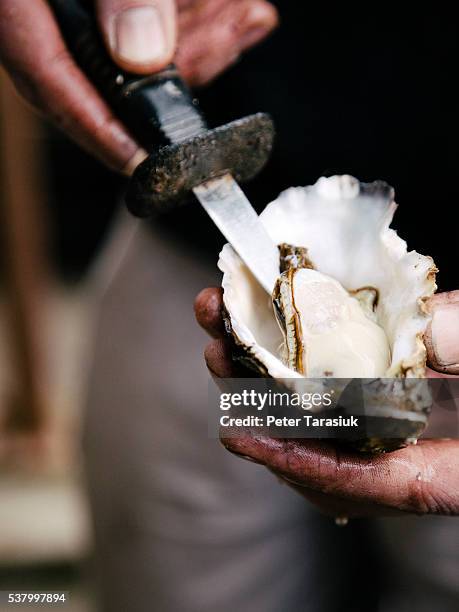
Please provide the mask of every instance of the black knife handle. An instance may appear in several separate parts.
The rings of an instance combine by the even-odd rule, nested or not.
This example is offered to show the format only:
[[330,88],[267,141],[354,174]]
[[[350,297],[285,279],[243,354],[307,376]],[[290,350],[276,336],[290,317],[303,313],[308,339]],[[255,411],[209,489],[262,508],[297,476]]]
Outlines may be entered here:
[[67,45],[78,64],[116,114],[142,146],[149,150],[168,144],[175,144],[198,135],[206,130],[206,125],[196,102],[173,64],[160,72],[149,76],[142,76],[124,71],[118,67],[108,54],[97,25],[90,2],[83,0],[47,0],[53,11]]

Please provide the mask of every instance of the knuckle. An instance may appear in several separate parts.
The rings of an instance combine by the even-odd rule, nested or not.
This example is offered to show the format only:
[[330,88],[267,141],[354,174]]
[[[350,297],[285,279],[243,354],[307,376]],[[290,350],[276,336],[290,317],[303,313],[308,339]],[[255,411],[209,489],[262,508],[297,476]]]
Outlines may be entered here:
[[418,514],[458,515],[459,511],[459,502],[450,491],[443,490],[437,486],[435,482],[425,482],[421,479],[413,484],[410,490],[408,499],[409,503],[409,510]]
[[432,457],[420,447],[421,453],[421,457],[417,459],[418,472],[415,478],[410,478],[407,489],[406,502],[402,509],[419,514],[428,514],[455,515],[459,513],[459,494],[457,488],[452,488],[446,484],[442,479],[441,473],[432,468]]
[[273,26],[278,23],[278,12],[274,5],[266,0],[241,0],[240,5],[240,9],[244,12],[247,19],[252,21],[253,20],[260,22],[260,25]]
[[432,494],[430,483],[423,482],[423,479],[415,479],[410,484],[408,488],[407,503],[408,508],[410,511],[421,515],[433,512],[436,505],[434,496]]

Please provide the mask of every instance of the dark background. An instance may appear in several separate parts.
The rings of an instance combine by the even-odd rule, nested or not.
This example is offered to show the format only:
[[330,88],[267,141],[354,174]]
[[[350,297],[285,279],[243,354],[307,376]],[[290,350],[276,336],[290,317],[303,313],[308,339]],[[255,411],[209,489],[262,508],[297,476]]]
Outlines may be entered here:
[[[268,168],[245,189],[258,210],[289,186],[314,183],[323,174],[349,173],[365,181],[384,179],[395,187],[399,207],[394,226],[408,243],[408,247],[433,256],[441,271],[438,280],[441,291],[459,287],[453,252],[458,236],[456,214],[458,198],[457,177],[458,157],[457,96],[455,84],[458,63],[459,27],[452,13],[417,9],[404,15],[385,6],[356,10],[324,6],[320,9],[312,2],[274,2],[280,10],[281,27],[269,40],[248,54],[234,67],[198,95],[211,125],[217,125],[253,112],[266,111],[273,115],[277,129],[276,147]],[[51,181],[56,203],[53,207],[55,258],[66,278],[78,278],[84,271],[109,224],[117,201],[116,195],[125,183],[54,133],[50,141]],[[155,221],[167,232],[194,243],[215,259],[223,240],[197,204]]]

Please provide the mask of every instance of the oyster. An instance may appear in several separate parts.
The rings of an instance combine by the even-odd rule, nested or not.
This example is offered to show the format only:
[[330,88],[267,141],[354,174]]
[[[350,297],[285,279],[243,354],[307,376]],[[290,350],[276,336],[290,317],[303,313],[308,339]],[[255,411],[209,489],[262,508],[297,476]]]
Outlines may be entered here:
[[[349,175],[320,178],[314,186],[288,189],[266,207],[260,217],[273,241],[280,247],[280,274],[272,298],[266,294],[230,245],[225,245],[220,255],[219,266],[223,273],[224,303],[228,327],[240,349],[241,359],[262,375],[282,379],[308,377],[407,379],[424,377],[426,369],[426,350],[422,339],[430,318],[425,302],[435,291],[435,266],[432,258],[407,249],[406,243],[389,227],[396,208],[391,187],[380,181],[364,184]],[[416,426],[405,428],[402,438],[415,439],[425,425],[427,409],[425,394],[416,394],[413,385],[409,394],[392,393],[394,406],[386,406],[388,418],[405,411],[400,420],[416,422]],[[372,447],[382,447],[379,440]]]

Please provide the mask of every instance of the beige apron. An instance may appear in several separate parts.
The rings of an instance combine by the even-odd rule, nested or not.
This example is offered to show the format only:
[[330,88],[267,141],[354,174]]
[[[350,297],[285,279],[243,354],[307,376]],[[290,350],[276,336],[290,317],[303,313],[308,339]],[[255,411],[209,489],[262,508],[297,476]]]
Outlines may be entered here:
[[311,512],[304,502],[265,469],[232,456],[207,433],[207,397],[209,376],[202,356],[207,337],[194,321],[193,300],[201,288],[219,283],[215,263],[205,265],[142,225],[136,231],[102,301],[96,332],[96,345],[88,401],[85,448],[96,535],[97,565],[101,575],[106,612],[146,611],[177,612],[276,611],[301,609],[295,603],[310,562],[306,553],[298,564],[298,534]]

